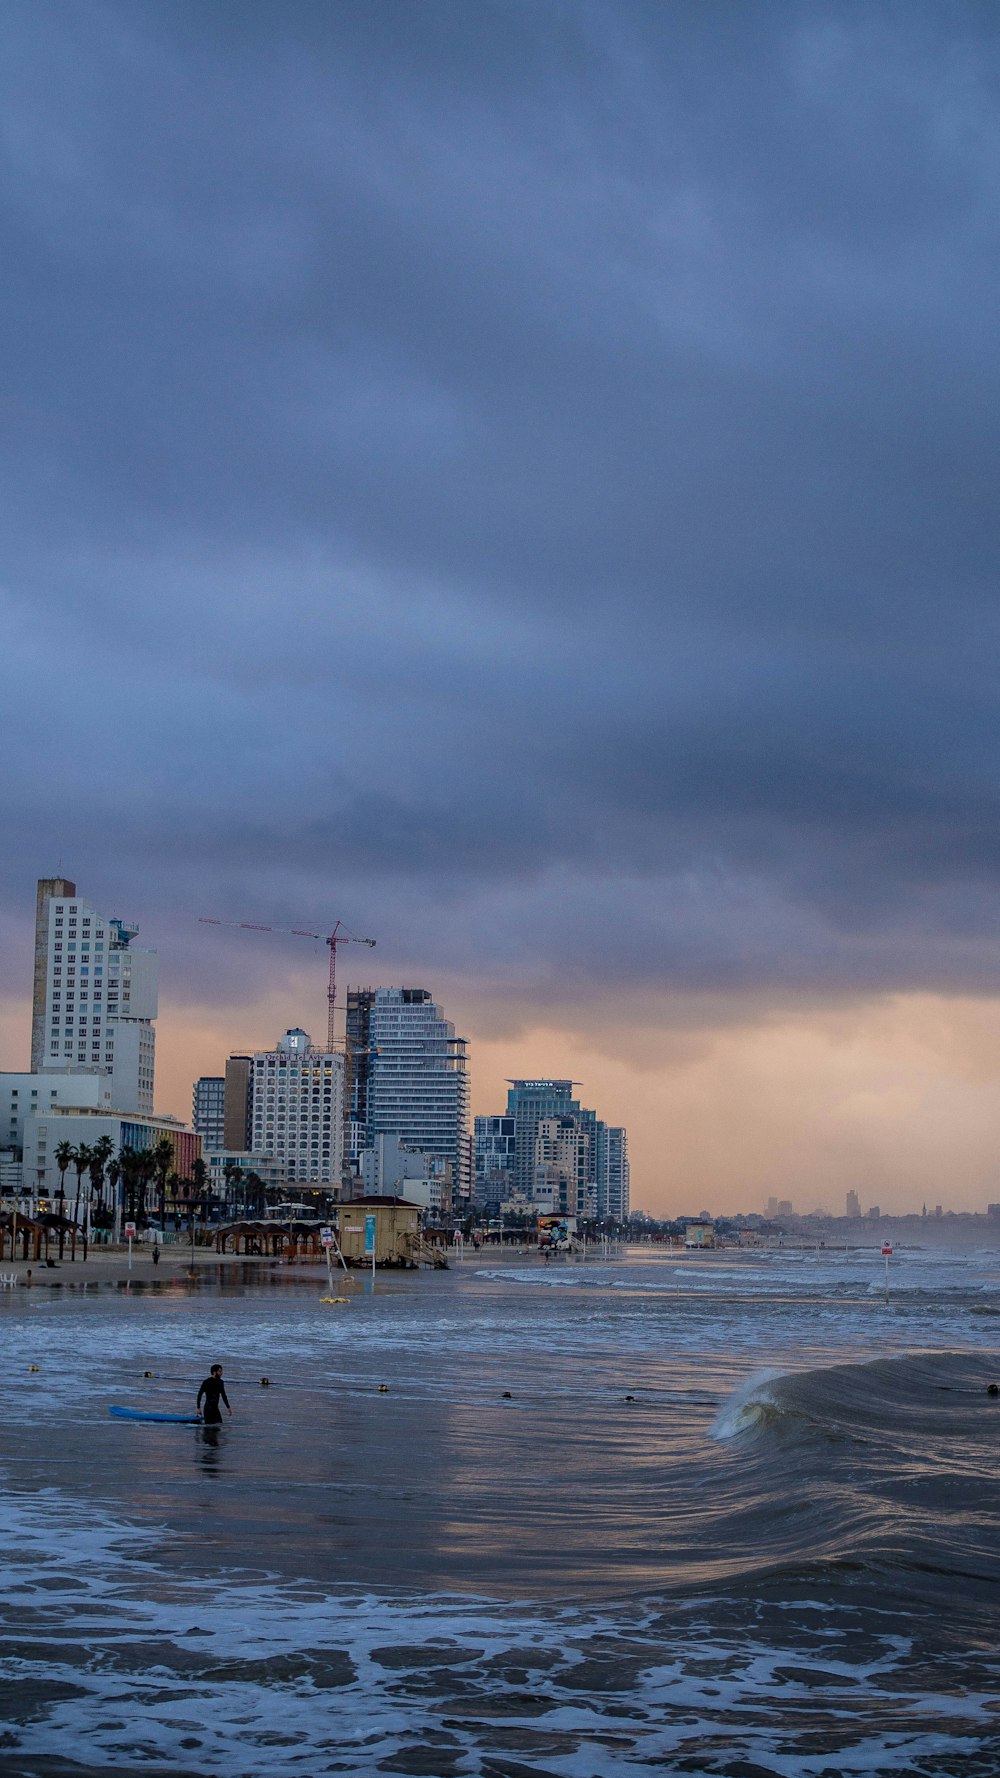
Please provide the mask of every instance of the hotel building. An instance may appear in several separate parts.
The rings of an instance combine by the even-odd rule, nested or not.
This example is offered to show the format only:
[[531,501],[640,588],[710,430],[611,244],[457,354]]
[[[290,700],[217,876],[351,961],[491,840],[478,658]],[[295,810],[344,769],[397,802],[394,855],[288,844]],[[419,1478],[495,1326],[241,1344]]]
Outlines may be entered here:
[[272,1157],[285,1182],[337,1186],[341,1183],[344,1119],[344,1054],[314,1048],[308,1033],[298,1027],[287,1031],[270,1052],[255,1052],[250,1059],[249,1081],[252,1137],[250,1146],[254,1155]]

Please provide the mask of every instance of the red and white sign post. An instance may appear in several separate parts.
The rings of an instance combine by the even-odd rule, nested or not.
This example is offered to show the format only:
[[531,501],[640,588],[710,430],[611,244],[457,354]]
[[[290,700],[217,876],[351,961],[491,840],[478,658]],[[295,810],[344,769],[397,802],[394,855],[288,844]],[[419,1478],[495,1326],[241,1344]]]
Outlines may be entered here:
[[888,1295],[889,1283],[889,1262],[890,1258],[893,1254],[893,1246],[888,1240],[884,1240],[882,1246],[881,1250],[885,1263],[885,1284],[886,1292]]
[[128,1269],[131,1270],[132,1260],[132,1243],[137,1234],[136,1224],[130,1221],[125,1223],[124,1228],[124,1233],[128,1242]]

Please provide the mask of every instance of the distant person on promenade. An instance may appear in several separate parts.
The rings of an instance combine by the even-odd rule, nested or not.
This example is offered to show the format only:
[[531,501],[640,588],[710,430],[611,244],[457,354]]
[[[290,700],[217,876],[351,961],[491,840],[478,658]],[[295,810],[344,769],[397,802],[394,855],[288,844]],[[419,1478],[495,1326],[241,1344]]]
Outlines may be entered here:
[[195,1411],[202,1412],[202,1404],[204,1399],[204,1409],[202,1417],[205,1424],[220,1424],[222,1420],[220,1401],[224,1403],[231,1418],[232,1410],[227,1397],[223,1380],[222,1368],[221,1364],[212,1364],[209,1376],[200,1384]]
[[152,1264],[155,1266],[159,1264],[160,1258],[160,1252],[159,1243],[154,1243],[152,1251]]

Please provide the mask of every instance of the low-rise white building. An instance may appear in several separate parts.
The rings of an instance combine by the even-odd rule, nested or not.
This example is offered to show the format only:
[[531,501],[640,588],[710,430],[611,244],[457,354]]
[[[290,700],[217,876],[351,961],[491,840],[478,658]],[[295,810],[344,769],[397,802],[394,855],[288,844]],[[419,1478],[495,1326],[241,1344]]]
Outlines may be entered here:
[[413,1149],[402,1142],[397,1134],[379,1133],[368,1147],[362,1150],[359,1158],[361,1191],[364,1196],[404,1197],[439,1216],[451,1213],[454,1175],[450,1156],[438,1156]]
[[82,1144],[91,1147],[102,1136],[109,1137],[116,1155],[123,1147],[141,1150],[154,1147],[164,1136],[171,1142],[173,1153],[171,1170],[183,1179],[190,1178],[194,1161],[201,1155],[201,1139],[195,1132],[167,1116],[153,1117],[96,1108],[65,1108],[55,1105],[25,1117],[23,1129],[23,1188],[36,1197],[52,1199],[58,1196],[61,1180],[55,1151],[65,1141],[75,1148]]
[[[226,1149],[202,1148],[212,1193],[222,1198],[240,1198],[249,1175],[255,1173],[267,1189],[285,1186],[286,1180],[284,1167],[278,1164],[273,1156]],[[232,1169],[239,1169],[242,1179],[231,1184]],[[227,1180],[227,1169],[231,1171]]]
[[19,1150],[0,1148],[0,1199],[20,1200],[23,1194],[23,1168]]
[[113,1109],[112,1081],[103,1073],[84,1067],[76,1067],[54,1072],[26,1073],[0,1072],[0,1146],[19,1150],[23,1148],[25,1119],[58,1108]]

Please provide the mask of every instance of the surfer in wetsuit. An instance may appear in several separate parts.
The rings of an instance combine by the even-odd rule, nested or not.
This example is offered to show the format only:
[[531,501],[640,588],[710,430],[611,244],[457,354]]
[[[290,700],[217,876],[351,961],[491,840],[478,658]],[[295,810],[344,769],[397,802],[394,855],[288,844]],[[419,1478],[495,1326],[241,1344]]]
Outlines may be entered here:
[[221,1364],[213,1364],[210,1369],[210,1374],[201,1384],[197,1397],[196,1410],[202,1413],[202,1404],[204,1399],[204,1409],[202,1417],[205,1424],[220,1424],[222,1420],[220,1401],[224,1403],[231,1418],[233,1413],[226,1394]]

